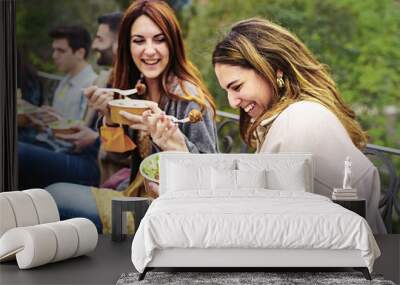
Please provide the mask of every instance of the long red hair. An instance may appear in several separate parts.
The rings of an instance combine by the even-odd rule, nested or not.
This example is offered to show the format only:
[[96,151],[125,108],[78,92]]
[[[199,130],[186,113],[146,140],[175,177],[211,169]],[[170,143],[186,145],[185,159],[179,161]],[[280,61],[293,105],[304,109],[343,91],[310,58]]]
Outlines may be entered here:
[[[140,77],[140,73],[133,60],[130,51],[130,34],[132,25],[139,16],[145,15],[151,19],[161,30],[164,34],[169,51],[169,61],[166,68],[161,75],[160,86],[163,93],[171,98],[178,99],[183,99],[189,101],[194,101],[200,105],[201,109],[205,109],[207,100],[215,115],[215,103],[211,95],[202,80],[198,70],[186,56],[181,30],[174,12],[164,1],[154,0],[140,0],[132,3],[125,12],[120,26],[117,55],[115,63],[112,84],[115,88],[126,89],[133,88]],[[178,94],[173,94],[169,91],[168,82],[170,75],[176,75],[184,93],[182,97]],[[188,93],[183,82],[185,81],[190,82],[198,88],[198,96],[193,96]]]

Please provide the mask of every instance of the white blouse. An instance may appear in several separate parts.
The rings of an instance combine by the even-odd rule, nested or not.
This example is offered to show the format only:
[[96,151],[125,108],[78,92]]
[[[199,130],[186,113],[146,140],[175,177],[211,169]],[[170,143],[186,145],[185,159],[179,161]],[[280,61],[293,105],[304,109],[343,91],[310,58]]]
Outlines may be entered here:
[[371,228],[374,233],[387,233],[383,221],[378,209],[380,194],[380,181],[379,174],[376,168],[369,160],[353,143],[345,128],[334,114],[324,106],[316,102],[302,101],[291,105],[282,112],[275,120],[266,136],[264,127],[270,120],[263,121],[257,130],[260,137],[266,137],[256,152],[278,153],[283,152],[307,152],[312,153],[315,167],[314,192],[330,198],[334,188],[342,188],[344,162],[347,156],[350,156],[352,163],[352,187],[357,189],[359,198],[366,199],[367,207],[366,218]]

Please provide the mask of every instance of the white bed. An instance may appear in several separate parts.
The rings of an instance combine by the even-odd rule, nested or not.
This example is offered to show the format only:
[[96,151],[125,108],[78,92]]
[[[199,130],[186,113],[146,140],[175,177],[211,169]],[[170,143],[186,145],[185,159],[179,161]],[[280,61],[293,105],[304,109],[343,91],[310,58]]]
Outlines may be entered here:
[[160,197],[153,202],[142,221],[133,240],[132,249],[132,262],[143,278],[147,270],[156,267],[338,267],[364,268],[363,274],[368,278],[374,263],[380,252],[367,223],[362,217],[334,203],[327,198],[312,193],[313,164],[310,154],[264,155],[235,154],[229,155],[214,154],[204,155],[163,153],[160,159]]

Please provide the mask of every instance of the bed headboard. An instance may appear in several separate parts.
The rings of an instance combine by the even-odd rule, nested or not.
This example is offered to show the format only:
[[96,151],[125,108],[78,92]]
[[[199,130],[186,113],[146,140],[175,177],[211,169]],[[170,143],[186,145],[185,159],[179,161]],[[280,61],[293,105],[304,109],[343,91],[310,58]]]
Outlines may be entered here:
[[283,179],[290,176],[293,171],[300,166],[304,168],[305,192],[313,192],[314,166],[311,153],[289,153],[269,154],[265,153],[261,154],[246,154],[242,153],[232,154],[195,154],[189,153],[163,152],[160,155],[160,186],[159,190],[160,194],[167,192],[166,185],[170,184],[171,177],[168,174],[168,169],[175,165],[184,166],[188,169],[196,167],[200,167],[204,169],[208,169],[208,165],[210,171],[204,174],[203,178],[211,179],[211,168],[226,169],[259,169],[263,168],[276,170],[282,174]]

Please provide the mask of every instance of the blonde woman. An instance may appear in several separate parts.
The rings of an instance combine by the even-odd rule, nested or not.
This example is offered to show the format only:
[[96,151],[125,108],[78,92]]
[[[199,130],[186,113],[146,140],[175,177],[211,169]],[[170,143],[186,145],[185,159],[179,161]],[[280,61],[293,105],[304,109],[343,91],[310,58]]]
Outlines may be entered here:
[[353,182],[352,187],[358,189],[358,195],[367,200],[367,220],[375,233],[386,231],[378,209],[380,194],[380,184],[378,171],[361,151],[366,146],[367,138],[356,119],[354,112],[345,104],[325,66],[318,61],[298,38],[283,28],[269,21],[255,18],[239,22],[233,26],[228,34],[216,47],[213,53],[213,63],[218,80],[222,88],[226,90],[230,105],[235,108],[240,108],[240,133],[243,140],[250,146],[256,148],[258,152],[309,152],[313,154],[316,168],[314,184],[314,192],[331,198],[333,187],[340,187],[343,179],[343,163],[347,156],[351,156]]

